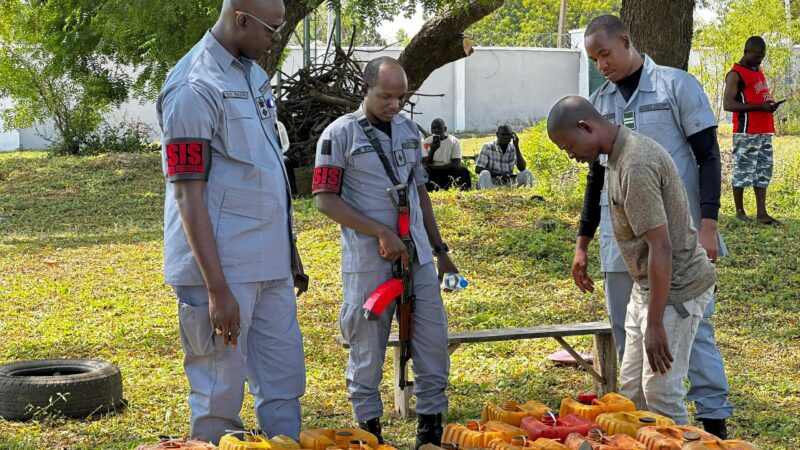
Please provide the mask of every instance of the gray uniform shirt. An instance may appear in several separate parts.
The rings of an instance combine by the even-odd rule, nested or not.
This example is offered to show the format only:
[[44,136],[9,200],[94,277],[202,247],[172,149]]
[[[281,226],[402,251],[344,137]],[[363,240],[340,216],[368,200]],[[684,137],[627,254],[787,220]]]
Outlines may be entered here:
[[648,271],[649,247],[644,237],[644,233],[666,225],[672,250],[671,257],[672,269],[668,304],[682,303],[697,297],[716,282],[716,274],[704,251],[698,244],[696,231],[692,224],[686,192],[678,175],[675,164],[665,150],[651,139],[621,126],[612,153],[608,157],[608,193],[613,231],[627,268],[638,289],[645,295],[649,292],[649,275]]
[[[694,227],[699,230],[701,221],[700,200],[699,169],[687,137],[717,124],[706,95],[698,81],[685,71],[655,64],[649,56],[644,55],[644,64],[638,87],[626,102],[614,83],[607,81],[589,98],[592,104],[608,120],[618,125],[626,126],[656,141],[667,151],[674,161],[687,193]],[[614,237],[608,205],[607,178],[601,194],[600,251],[601,266],[604,272],[623,272],[627,270]],[[718,235],[719,256],[725,256],[728,252],[722,240]],[[605,162],[605,155],[601,155],[601,163]]]
[[[157,113],[163,134],[162,163],[167,182],[164,215],[164,270],[166,283],[173,285],[201,285],[205,283],[184,232],[171,181],[184,178],[207,179],[204,196],[224,274],[228,283],[243,283],[285,278],[291,275],[291,207],[275,122],[275,110],[268,75],[251,60],[234,58],[214,37],[209,31],[178,63],[169,74],[157,101]],[[203,150],[204,166],[180,164],[193,159],[178,151],[187,143]]]
[[[360,111],[340,117],[324,130],[318,142],[315,165],[314,192],[333,192],[341,195],[342,199],[359,212],[385,225],[397,232],[397,212],[386,191],[393,186],[368,138],[357,121],[356,114],[363,115],[363,104]],[[430,246],[424,226],[417,187],[422,186],[428,181],[427,174],[421,162],[421,137],[416,124],[398,113],[391,122],[391,138],[376,128],[375,132],[392,167],[401,183],[409,181],[410,222],[410,233],[415,243],[419,264],[425,264],[433,260]],[[391,263],[380,256],[378,238],[341,226],[342,272],[366,272],[391,270]]]

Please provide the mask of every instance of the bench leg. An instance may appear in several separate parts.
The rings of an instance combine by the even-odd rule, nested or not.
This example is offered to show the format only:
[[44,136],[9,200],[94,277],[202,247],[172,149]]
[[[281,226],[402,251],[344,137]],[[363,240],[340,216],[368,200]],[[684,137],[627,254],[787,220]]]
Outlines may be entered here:
[[[394,386],[395,408],[395,412],[400,415],[403,419],[408,418],[410,409],[410,400],[412,393],[412,386],[409,385],[402,389],[399,387],[399,383],[401,376],[401,372],[400,361],[401,351],[399,346],[393,346],[394,357],[393,361],[394,373]],[[403,370],[405,370],[406,379],[408,379],[408,364]]]
[[604,395],[610,392],[615,392],[618,390],[617,381],[617,354],[612,333],[594,334],[594,351],[595,355],[594,364],[595,370],[603,377],[603,382],[595,382],[598,395]]
[[459,343],[451,343],[453,344],[449,344],[447,348],[448,354],[449,355],[451,355],[459,348],[461,344]]

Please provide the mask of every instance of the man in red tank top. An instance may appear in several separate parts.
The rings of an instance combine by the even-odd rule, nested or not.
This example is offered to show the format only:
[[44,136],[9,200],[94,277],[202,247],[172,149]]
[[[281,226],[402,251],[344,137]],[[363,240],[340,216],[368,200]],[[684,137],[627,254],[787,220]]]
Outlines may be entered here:
[[770,216],[766,210],[766,191],[772,176],[773,160],[772,134],[774,134],[773,114],[780,104],[775,102],[768,88],[766,79],[760,66],[766,52],[766,42],[759,36],[752,36],[746,40],[743,58],[732,67],[731,71],[726,75],[723,102],[723,109],[733,113],[733,164],[732,187],[737,217],[744,221],[751,221],[743,207],[743,189],[752,186],[755,194],[757,209],[757,219],[760,223],[777,225],[781,223]]

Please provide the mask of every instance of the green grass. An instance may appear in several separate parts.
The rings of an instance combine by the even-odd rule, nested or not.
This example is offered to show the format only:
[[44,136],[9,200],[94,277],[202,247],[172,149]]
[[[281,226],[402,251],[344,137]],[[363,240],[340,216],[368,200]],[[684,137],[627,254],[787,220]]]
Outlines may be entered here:
[[[0,449],[129,449],[160,434],[182,435],[188,431],[187,383],[182,370],[175,299],[161,276],[163,182],[157,154],[50,158],[42,153],[0,154],[0,357],[0,363],[32,358],[77,357],[108,359],[121,367],[128,409],[93,420],[50,418],[24,423],[0,421]],[[432,196],[442,231],[453,250],[454,259],[471,284],[465,291],[445,295],[451,330],[460,330],[598,320],[605,318],[601,291],[581,296],[570,279],[573,239],[580,203],[580,169],[542,140],[541,128],[521,134],[525,154],[537,177],[536,189],[436,193]],[[787,226],[775,229],[734,220],[729,188],[725,185],[720,225],[732,254],[719,263],[719,298],[716,322],[718,343],[725,358],[735,412],[730,427],[732,434],[767,448],[800,449],[800,266],[800,193],[800,138],[776,137],[776,166],[769,207]],[[310,198],[295,202],[301,249],[313,285],[299,301],[299,319],[304,333],[308,372],[307,394],[302,399],[304,427],[353,425],[344,385],[345,352],[334,343],[340,294],[338,227],[317,213]],[[456,422],[477,417],[487,400],[537,399],[555,407],[563,396],[592,389],[591,377],[579,370],[552,366],[544,357],[559,348],[555,341],[539,340],[462,346],[452,357],[449,419]],[[390,442],[404,446],[411,443],[415,422],[386,413],[384,427]],[[387,360],[382,394],[388,411],[392,402],[391,361]],[[720,136],[725,158],[725,179],[729,179],[730,134]],[[477,148],[489,138],[464,139],[465,153]],[[256,426],[249,399],[242,415],[247,426]],[[590,338],[568,338],[580,350],[591,350]],[[549,200],[543,205],[529,199],[534,192]],[[536,229],[537,220],[551,225]],[[752,195],[748,194],[748,207],[753,210]]]

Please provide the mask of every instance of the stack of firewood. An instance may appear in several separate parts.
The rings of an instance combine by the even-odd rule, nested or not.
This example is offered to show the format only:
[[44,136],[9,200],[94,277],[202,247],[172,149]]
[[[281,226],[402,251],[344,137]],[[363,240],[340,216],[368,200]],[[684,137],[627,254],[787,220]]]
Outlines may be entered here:
[[362,67],[353,56],[353,46],[346,50],[336,45],[328,56],[314,61],[308,67],[302,68],[293,75],[283,74],[283,79],[280,96],[277,101],[278,117],[285,125],[291,144],[287,155],[300,166],[313,166],[317,141],[325,128],[337,118],[344,114],[355,111],[362,100],[361,89],[363,77]]

